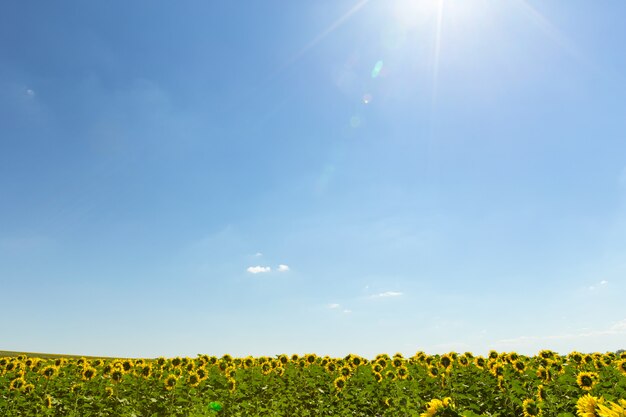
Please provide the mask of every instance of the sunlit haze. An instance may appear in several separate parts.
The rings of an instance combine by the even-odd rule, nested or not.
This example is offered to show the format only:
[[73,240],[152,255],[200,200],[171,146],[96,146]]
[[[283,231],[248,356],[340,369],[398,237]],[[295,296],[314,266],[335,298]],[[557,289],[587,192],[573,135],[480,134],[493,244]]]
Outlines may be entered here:
[[1,291],[0,350],[133,357],[315,353],[330,356],[459,352],[487,353],[488,349],[534,354],[541,349],[607,352],[626,347],[626,68],[626,2],[503,0],[370,0],[226,2],[68,1],[50,2],[3,2],[0,6],[0,285]]

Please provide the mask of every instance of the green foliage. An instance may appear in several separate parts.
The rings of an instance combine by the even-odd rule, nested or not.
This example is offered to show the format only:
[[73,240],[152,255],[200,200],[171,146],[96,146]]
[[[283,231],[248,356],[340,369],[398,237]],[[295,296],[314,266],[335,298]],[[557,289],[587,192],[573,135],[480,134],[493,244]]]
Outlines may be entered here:
[[[421,353],[409,358],[381,355],[372,361],[352,355],[343,358],[331,358],[308,355],[304,358],[295,357],[253,358],[210,357],[132,360],[104,358],[49,357],[45,359],[24,355],[0,357],[0,416],[74,416],[91,417],[110,416],[135,417],[180,416],[190,417],[283,416],[316,417],[343,415],[358,416],[468,417],[523,416],[526,402],[533,401],[544,416],[575,417],[577,400],[587,393],[613,402],[626,397],[626,378],[621,357],[614,354],[571,355],[561,356],[545,351],[534,357],[494,352],[487,358],[455,354],[429,356]],[[581,386],[581,375],[591,374],[592,386]],[[440,408],[431,406],[446,403]]]

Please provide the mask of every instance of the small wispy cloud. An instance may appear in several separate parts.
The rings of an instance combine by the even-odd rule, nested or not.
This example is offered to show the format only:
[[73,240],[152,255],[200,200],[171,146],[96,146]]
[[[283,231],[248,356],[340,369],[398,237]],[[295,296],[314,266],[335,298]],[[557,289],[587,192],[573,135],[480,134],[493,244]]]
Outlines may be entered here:
[[31,89],[26,89],[25,91],[25,95],[29,97],[34,97],[35,95],[35,91]]
[[352,312],[352,311],[348,309],[344,309],[343,312],[344,313],[348,314]]
[[284,264],[280,264],[278,267],[278,272],[286,272],[290,270],[289,266],[288,266]]
[[271,268],[268,266],[251,266],[247,268],[247,272],[254,274],[263,273],[267,273],[271,271]]
[[252,256],[257,257],[261,257],[264,255],[260,252],[257,252]]
[[330,309],[336,309],[340,307],[340,304],[334,303],[333,303],[326,306]]
[[404,294],[401,292],[391,291],[387,291],[385,292],[373,295],[372,298],[381,298],[396,297],[401,296]]
[[588,331],[583,331],[576,333],[566,333],[543,336],[522,336],[515,338],[497,340],[496,343],[497,347],[504,346],[511,347],[520,345],[524,343],[533,342],[546,343],[550,341],[561,340],[567,340],[596,339],[603,336],[618,336],[626,334],[626,319],[624,319],[613,323],[607,328],[598,330]]
[[598,283],[590,286],[588,288],[589,291],[593,291],[599,288],[601,288],[607,285],[608,283],[608,281],[606,280],[602,280]]

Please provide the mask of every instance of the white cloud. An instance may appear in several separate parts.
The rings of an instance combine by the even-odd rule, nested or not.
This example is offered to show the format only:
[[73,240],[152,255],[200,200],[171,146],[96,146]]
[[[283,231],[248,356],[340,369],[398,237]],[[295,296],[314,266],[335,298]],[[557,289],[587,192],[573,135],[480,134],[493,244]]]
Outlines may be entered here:
[[626,332],[626,319],[620,321],[615,323],[610,327],[609,331],[611,332],[615,332],[619,333]]
[[601,285],[605,285],[609,283],[607,282],[609,281],[603,280],[600,282]]
[[252,266],[247,268],[247,272],[254,274],[262,273],[266,273],[271,271],[271,268],[268,266]]
[[401,292],[392,291],[388,291],[386,292],[380,293],[373,296],[375,298],[380,298],[395,297],[403,295],[403,293]]
[[500,350],[529,351],[537,351],[544,348],[550,348],[557,351],[566,352],[574,350],[589,351],[599,351],[614,350],[622,346],[623,339],[626,334],[626,319],[616,322],[607,328],[589,331],[580,331],[576,333],[569,333],[541,336],[523,336],[515,338],[499,340],[495,342],[495,348]]
[[290,270],[289,266],[282,264],[281,263],[278,267],[278,272],[286,272]]
[[336,303],[331,303],[333,304],[329,304],[328,307],[330,309],[335,309],[340,307],[340,305]]
[[25,92],[25,94],[29,97],[34,97],[35,93],[34,90],[30,89],[26,89]]
[[344,309],[343,312],[347,314],[351,313],[352,311],[348,309]]
[[264,255],[260,252],[258,252],[253,255],[256,257],[261,257]]

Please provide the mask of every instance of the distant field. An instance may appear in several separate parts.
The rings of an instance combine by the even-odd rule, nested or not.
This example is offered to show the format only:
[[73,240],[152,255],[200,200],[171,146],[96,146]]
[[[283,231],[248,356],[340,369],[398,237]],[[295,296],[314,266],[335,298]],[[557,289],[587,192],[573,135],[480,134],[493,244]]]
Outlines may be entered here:
[[117,359],[119,358],[108,357],[90,356],[78,355],[56,354],[50,353],[28,352],[8,351],[0,350],[0,357],[15,357],[21,355],[25,355],[29,357],[40,358],[45,359],[66,358],[70,359],[82,357],[92,359]]

